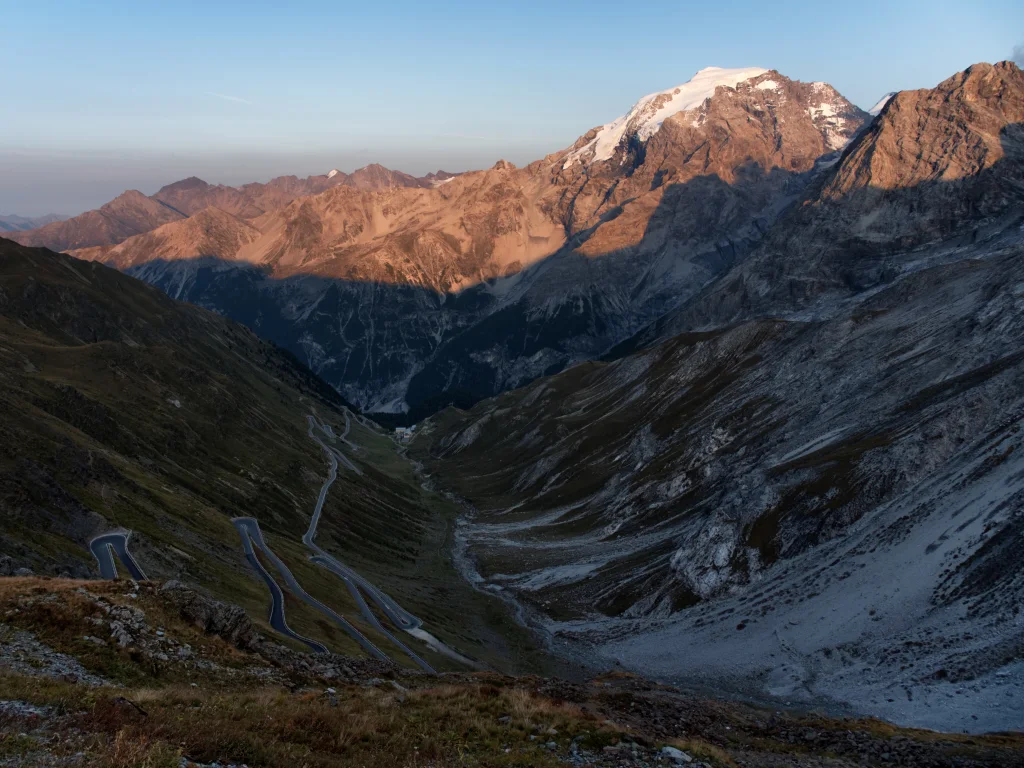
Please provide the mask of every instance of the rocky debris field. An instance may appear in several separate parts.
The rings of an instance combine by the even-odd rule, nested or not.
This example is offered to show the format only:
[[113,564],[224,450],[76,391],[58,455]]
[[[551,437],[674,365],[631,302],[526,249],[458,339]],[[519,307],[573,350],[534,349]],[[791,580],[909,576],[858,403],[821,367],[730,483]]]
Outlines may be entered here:
[[39,641],[31,632],[14,630],[4,624],[0,624],[0,669],[31,676],[44,676],[94,686],[109,684],[104,678],[88,673],[77,660],[69,656],[55,651]]

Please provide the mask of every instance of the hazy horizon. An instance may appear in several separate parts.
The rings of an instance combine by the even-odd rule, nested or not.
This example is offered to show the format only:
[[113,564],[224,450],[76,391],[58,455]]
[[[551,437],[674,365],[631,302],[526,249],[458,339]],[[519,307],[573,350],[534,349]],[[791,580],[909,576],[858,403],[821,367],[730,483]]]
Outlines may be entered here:
[[[554,146],[537,155],[530,154],[529,150],[509,151],[494,157],[487,151],[438,151],[431,158],[387,150],[376,157],[367,150],[331,153],[255,154],[187,155],[80,153],[7,152],[0,150],[0,215],[39,216],[52,213],[71,216],[97,208],[128,189],[136,189],[148,195],[173,182],[196,175],[209,183],[236,186],[252,182],[265,182],[275,177],[293,175],[300,177],[323,174],[335,169],[348,173],[374,163],[418,176],[437,171],[460,172],[490,167],[501,158],[522,166],[564,146]],[[33,205],[30,190],[39,190]],[[21,179],[22,185],[14,185],[14,179]]]
[[1024,9],[1009,0],[985,0],[969,9],[949,2],[864,3],[855,9],[800,0],[779,8],[746,0],[694,7],[658,0],[629,6],[604,2],[524,3],[508,9],[454,1],[427,9],[410,2],[351,10],[324,2],[282,20],[271,3],[180,3],[160,9],[115,1],[104,15],[68,1],[12,5],[3,12],[9,34],[0,53],[0,66],[20,76],[5,85],[5,119],[0,122],[0,213],[33,216],[48,213],[71,215],[97,207],[130,187],[149,193],[186,176],[233,185],[285,175],[307,176],[337,168],[346,172],[373,162],[418,175],[441,168],[451,171],[485,168],[502,158],[521,165],[568,146],[581,134],[624,113],[641,96],[682,83],[706,66],[773,68],[796,80],[828,82],[864,109],[888,91],[932,86],[973,63],[1011,58],[1024,24]]

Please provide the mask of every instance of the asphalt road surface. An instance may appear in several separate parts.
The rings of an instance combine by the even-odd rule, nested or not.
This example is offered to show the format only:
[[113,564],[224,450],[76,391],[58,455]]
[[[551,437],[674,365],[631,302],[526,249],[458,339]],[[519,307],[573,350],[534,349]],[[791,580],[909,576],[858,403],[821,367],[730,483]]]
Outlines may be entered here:
[[[253,518],[236,518],[231,521],[241,534],[247,557],[253,551],[253,547],[260,550],[280,574],[289,590],[297,597],[324,614],[348,634],[368,653],[378,659],[387,660],[387,655],[371,642],[354,626],[343,617],[305,591],[285,564],[273,552],[264,540],[258,522]],[[283,622],[284,616],[283,602],[279,611]]]
[[[316,553],[311,559],[314,563],[326,568],[343,580],[357,604],[363,619],[404,652],[419,666],[426,671],[434,672],[432,667],[397,638],[381,624],[362,595],[363,590],[396,627],[405,630],[418,628],[422,623],[419,619],[403,609],[397,603],[352,569],[337,560],[317,545],[314,540],[327,493],[337,477],[339,459],[352,466],[346,457],[325,444],[313,431],[318,428],[331,438],[335,435],[329,426],[318,423],[314,416],[307,416],[309,437],[316,441],[329,459],[329,474],[319,494],[310,525],[302,539],[303,543]],[[347,437],[351,425],[347,409],[345,413],[345,432],[338,438],[348,444]]]
[[89,548],[98,562],[100,573],[103,579],[113,580],[118,578],[115,556],[119,559],[132,578],[139,582],[147,579],[143,571],[128,550],[128,541],[131,531],[103,533],[89,541]]
[[249,533],[249,519],[242,518],[233,521],[242,538],[246,558],[255,571],[259,574],[270,591],[272,599],[269,622],[274,629],[282,634],[305,644],[315,652],[322,653],[329,652],[327,648],[318,642],[304,637],[295,632],[288,626],[285,615],[284,600],[283,592],[271,575],[264,567],[255,553]]

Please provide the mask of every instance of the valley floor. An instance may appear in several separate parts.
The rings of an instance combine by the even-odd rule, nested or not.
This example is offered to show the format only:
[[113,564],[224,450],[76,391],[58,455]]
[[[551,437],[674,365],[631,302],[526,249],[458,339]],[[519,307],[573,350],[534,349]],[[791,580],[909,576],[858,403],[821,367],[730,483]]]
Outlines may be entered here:
[[[900,502],[863,521],[847,538],[824,545],[774,569],[763,581],[737,595],[699,605],[668,618],[559,620],[548,617],[532,592],[485,579],[475,569],[471,546],[493,541],[493,526],[462,521],[460,564],[465,577],[483,591],[499,595],[513,607],[522,623],[547,635],[551,651],[593,670],[618,668],[694,690],[710,690],[785,708],[813,707],[824,711],[879,717],[902,726],[970,733],[1020,730],[1024,725],[1024,662],[1018,654],[1022,627],[1020,613],[993,597],[988,616],[968,615],[963,606],[935,606],[929,598],[950,553],[982,534],[985,524],[981,514],[961,524],[957,517],[965,502],[944,483],[909,496],[921,505],[929,499],[946,515],[932,513],[925,525],[890,549],[878,548],[878,530],[887,535],[908,513]],[[1004,491],[1024,483],[1021,462],[1011,462],[991,480],[998,492],[987,506],[996,507]],[[841,558],[849,565],[838,575],[827,564]],[[538,581],[559,576],[534,574]]]

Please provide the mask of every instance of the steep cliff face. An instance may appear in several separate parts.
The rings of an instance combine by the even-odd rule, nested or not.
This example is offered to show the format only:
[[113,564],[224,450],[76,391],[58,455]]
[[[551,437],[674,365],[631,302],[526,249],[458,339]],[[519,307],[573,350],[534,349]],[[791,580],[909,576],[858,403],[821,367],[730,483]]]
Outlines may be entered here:
[[810,188],[801,204],[788,211],[749,258],[675,314],[642,334],[647,341],[688,328],[705,327],[770,313],[799,311],[817,316],[830,313],[834,304],[928,264],[962,258],[962,249],[1016,230],[1024,203],[1024,73],[1012,62],[975,65],[931,89],[901,92],[888,101],[866,131],[854,141],[836,165]]
[[825,83],[799,84],[774,71],[752,69],[726,74],[709,69],[677,89],[643,99],[624,117],[581,138],[574,146],[519,169],[507,163],[422,186],[381,182],[374,191],[348,183],[296,200],[253,221],[261,235],[231,254],[193,249],[192,257],[214,255],[231,264],[259,267],[235,272],[205,266],[201,281],[195,265],[179,261],[188,251],[159,259],[136,273],[179,296],[250,323],[250,307],[261,305],[259,329],[300,354],[326,379],[363,408],[423,412],[447,401],[469,402],[598,355],[677,305],[751,251],[779,214],[820,171],[821,160],[854,137],[867,117]]

